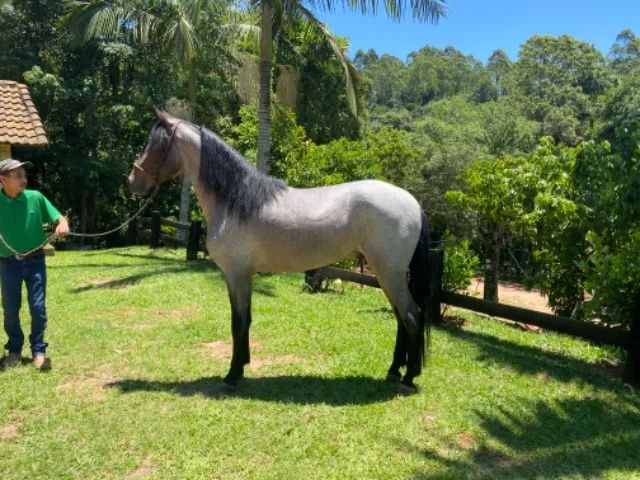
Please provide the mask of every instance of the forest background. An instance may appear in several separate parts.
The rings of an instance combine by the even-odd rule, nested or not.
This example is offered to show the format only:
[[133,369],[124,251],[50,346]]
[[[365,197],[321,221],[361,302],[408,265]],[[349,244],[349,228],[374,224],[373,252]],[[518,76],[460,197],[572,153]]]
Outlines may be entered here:
[[[640,296],[640,39],[630,30],[621,31],[606,54],[570,36],[533,36],[526,41],[513,61],[498,47],[485,64],[451,47],[442,49],[424,45],[405,60],[360,49],[346,67],[335,54],[348,51],[348,39],[332,36],[330,41],[312,20],[293,11],[274,16],[270,173],[299,188],[370,178],[388,181],[409,190],[420,201],[430,220],[434,244],[447,246],[449,267],[470,275],[475,269],[485,277],[485,298],[498,299],[498,279],[511,278],[542,289],[556,313],[627,327],[634,304]],[[235,1],[161,0],[84,3],[98,10],[104,4],[144,10],[142,17],[101,17],[93,23],[77,22],[78,3],[38,0],[0,0],[0,78],[27,84],[45,125],[50,144],[46,150],[14,149],[14,156],[35,163],[29,186],[43,190],[70,217],[73,230],[94,232],[116,227],[139,203],[126,189],[125,179],[155,120],[153,106],[174,108],[221,135],[252,162],[256,161],[258,134],[258,42],[259,10],[237,7]],[[152,205],[166,217],[178,216],[180,183],[164,186]],[[102,246],[120,245],[125,237],[111,236]],[[149,18],[150,35],[139,35],[147,24],[139,19]],[[192,200],[191,219],[202,215]]]

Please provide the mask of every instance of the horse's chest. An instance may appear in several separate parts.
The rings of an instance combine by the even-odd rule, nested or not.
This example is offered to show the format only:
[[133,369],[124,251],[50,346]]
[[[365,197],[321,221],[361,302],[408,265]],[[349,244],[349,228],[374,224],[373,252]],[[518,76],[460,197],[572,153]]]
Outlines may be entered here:
[[209,255],[212,259],[218,263],[227,260],[232,260],[236,262],[250,257],[250,249],[247,240],[240,235],[235,231],[229,231],[222,229],[223,230],[214,231],[209,234],[207,238],[207,247]]

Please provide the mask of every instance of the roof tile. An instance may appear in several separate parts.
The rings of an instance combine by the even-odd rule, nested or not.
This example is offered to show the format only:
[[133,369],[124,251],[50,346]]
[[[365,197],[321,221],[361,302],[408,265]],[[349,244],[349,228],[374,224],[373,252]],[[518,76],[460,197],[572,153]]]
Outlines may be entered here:
[[35,146],[46,146],[48,143],[45,132],[37,111],[32,101],[26,86],[14,81],[0,80],[0,143],[6,143],[14,145]]

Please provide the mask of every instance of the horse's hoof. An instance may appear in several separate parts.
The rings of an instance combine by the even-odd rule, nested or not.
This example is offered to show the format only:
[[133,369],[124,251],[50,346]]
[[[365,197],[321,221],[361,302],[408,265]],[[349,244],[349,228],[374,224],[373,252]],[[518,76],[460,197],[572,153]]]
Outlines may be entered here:
[[235,383],[228,383],[227,381],[223,381],[220,385],[220,393],[222,394],[226,394],[235,392],[237,389],[237,382]]
[[228,374],[223,380],[223,385],[224,385],[230,389],[231,389],[235,390],[237,387],[239,382],[243,377],[242,375]]
[[397,384],[401,381],[401,374],[397,373],[388,372],[385,379],[388,383]]
[[403,383],[398,383],[397,389],[397,393],[402,396],[409,396],[418,393],[418,388],[415,384],[407,385]]

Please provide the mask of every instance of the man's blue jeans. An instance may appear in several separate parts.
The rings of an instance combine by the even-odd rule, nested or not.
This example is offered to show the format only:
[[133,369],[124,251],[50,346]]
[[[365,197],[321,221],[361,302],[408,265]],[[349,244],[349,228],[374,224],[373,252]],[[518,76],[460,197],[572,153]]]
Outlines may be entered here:
[[20,260],[11,257],[0,259],[0,279],[3,311],[4,315],[4,327],[9,339],[5,347],[10,353],[21,353],[24,342],[24,335],[20,325],[20,318],[19,314],[22,301],[22,282],[26,284],[28,301],[31,317],[31,333],[29,337],[32,354],[45,353],[47,345],[44,341],[44,337],[47,321],[45,304],[46,292],[46,270],[44,254]]

